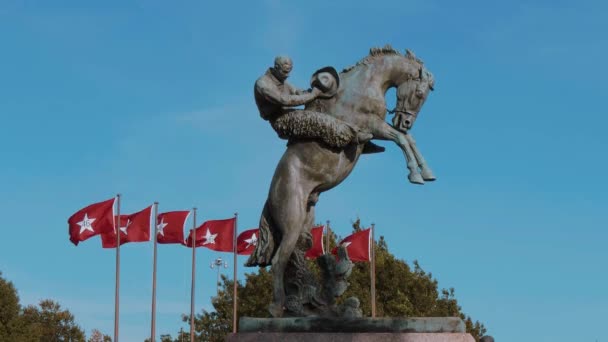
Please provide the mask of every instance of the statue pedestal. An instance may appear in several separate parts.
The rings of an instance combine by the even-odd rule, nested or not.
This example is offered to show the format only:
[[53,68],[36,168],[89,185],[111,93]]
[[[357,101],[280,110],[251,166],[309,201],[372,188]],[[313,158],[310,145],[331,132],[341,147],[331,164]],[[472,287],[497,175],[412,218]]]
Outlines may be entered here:
[[231,334],[227,337],[227,342],[271,341],[304,342],[321,341],[343,342],[350,341],[364,342],[389,341],[412,342],[475,342],[472,336],[466,333],[464,322],[459,318],[454,317],[396,318],[330,318],[314,317],[274,318],[258,318],[242,317],[239,322],[239,333]]
[[237,333],[228,335],[226,341],[229,342],[291,342],[475,342],[474,338],[469,334],[463,333]]

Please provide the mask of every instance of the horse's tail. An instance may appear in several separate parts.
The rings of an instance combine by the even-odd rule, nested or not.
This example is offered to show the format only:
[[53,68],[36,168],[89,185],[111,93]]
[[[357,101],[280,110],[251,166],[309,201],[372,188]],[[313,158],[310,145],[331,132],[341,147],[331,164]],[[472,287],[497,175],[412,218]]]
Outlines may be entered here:
[[272,220],[270,214],[268,200],[264,206],[259,225],[259,238],[255,250],[250,256],[246,264],[247,267],[258,266],[264,267],[270,265],[273,257],[276,251],[277,244],[275,242],[275,237],[272,233],[276,230],[271,228]]

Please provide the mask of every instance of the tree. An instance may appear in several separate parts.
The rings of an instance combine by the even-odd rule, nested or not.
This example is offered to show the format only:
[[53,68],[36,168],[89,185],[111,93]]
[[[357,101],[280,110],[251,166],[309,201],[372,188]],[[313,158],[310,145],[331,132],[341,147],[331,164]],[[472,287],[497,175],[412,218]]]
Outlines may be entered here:
[[20,311],[19,298],[16,290],[13,284],[1,277],[1,272],[0,275],[0,341],[8,341],[10,336],[9,334],[9,330],[15,323],[19,316]]
[[[439,290],[437,280],[433,278],[431,274],[424,271],[417,260],[412,261],[413,269],[404,261],[398,259],[389,252],[388,245],[382,235],[374,247],[376,262],[376,293],[377,317],[395,317],[399,316],[416,317],[458,317],[462,318],[469,333],[477,340],[487,331],[479,321],[474,322],[470,317],[464,314],[455,297],[455,292],[454,288]],[[361,305],[364,316],[371,316],[370,269],[370,263],[356,263],[349,279],[350,286],[342,298],[357,296],[361,301]],[[361,231],[361,222],[358,218],[353,224],[353,232]],[[333,236],[331,240],[335,241],[337,237]]]
[[[185,334],[186,333],[181,333],[181,336],[177,336],[179,337],[175,339],[172,338],[170,334],[161,334],[160,337],[160,342],[177,342],[190,341],[190,336]],[[150,338],[146,338],[143,342],[150,342]]]
[[[376,258],[376,291],[377,317],[386,317],[460,317],[464,320],[467,331],[477,340],[486,332],[485,326],[479,322],[464,314],[455,297],[454,288],[439,290],[437,280],[433,278],[431,273],[425,272],[416,260],[412,261],[413,269],[409,264],[390,253],[385,239],[381,236],[374,247]],[[203,311],[195,316],[196,341],[224,341],[226,334],[232,331],[232,293],[233,281],[222,275],[219,294],[212,299],[213,311]],[[257,273],[247,273],[244,283],[237,282],[239,297],[238,308],[239,316],[270,317],[267,308],[271,300],[272,281],[270,272],[264,268],[260,268]],[[359,298],[364,316],[371,316],[370,273],[370,263],[355,263],[352,273],[348,280],[351,286],[341,298],[343,299],[354,296]],[[353,222],[353,231],[361,231],[360,220]],[[330,239],[335,246],[337,238],[333,233]],[[183,322],[189,322],[189,316],[183,315]]]
[[[85,337],[84,333],[75,322],[74,316],[67,310],[62,310],[59,304],[51,300],[43,300],[39,303],[39,307],[32,305],[22,308],[19,302],[19,298],[16,290],[13,284],[2,277],[0,271],[0,341],[23,342],[85,342]],[[100,342],[107,342],[107,340],[103,340]]]
[[5,280],[0,271],[0,341],[29,342],[35,342],[39,341],[38,326],[28,324],[21,316],[21,307],[19,303],[19,298],[16,290],[12,282]]
[[24,320],[29,324],[36,325],[41,336],[39,340],[41,342],[85,342],[85,334],[75,322],[74,316],[67,310],[63,310],[58,303],[48,299],[39,301],[39,307],[32,305],[25,308],[22,315]]
[[90,338],[86,341],[89,342],[112,342],[112,338],[108,335],[103,334],[102,332],[96,329],[93,329]]
[[2,278],[2,273],[0,273],[0,341],[8,341],[8,332],[9,328],[19,316],[19,312],[22,308],[19,304],[19,296],[17,295],[17,291],[11,282]]
[[159,337],[161,338],[160,342],[173,342],[173,340],[170,335],[164,334]]
[[[213,297],[212,301],[215,311],[208,312],[204,310],[201,314],[196,314],[195,321],[196,341],[209,341],[213,342],[218,341],[224,341],[228,333],[232,331],[233,287],[234,282],[223,274],[221,277],[220,290],[217,296]],[[270,317],[267,308],[271,300],[271,296],[272,280],[270,272],[265,268],[260,268],[258,273],[254,273],[246,274],[246,278],[245,283],[237,282],[237,287],[239,302],[238,304],[239,316],[264,317]],[[187,323],[190,319],[188,315],[183,315],[183,321]]]

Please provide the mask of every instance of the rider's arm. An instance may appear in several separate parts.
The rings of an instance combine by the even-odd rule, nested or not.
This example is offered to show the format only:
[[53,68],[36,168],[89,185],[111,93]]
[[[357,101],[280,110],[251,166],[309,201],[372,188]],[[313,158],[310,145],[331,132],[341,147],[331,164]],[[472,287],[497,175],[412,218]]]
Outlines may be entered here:
[[302,95],[311,92],[311,89],[306,90],[297,88],[292,85],[291,84],[286,82],[287,83],[285,83],[289,90],[292,95]]
[[280,92],[275,86],[262,81],[256,82],[256,87],[259,93],[265,97],[270,102],[284,106],[297,106],[305,104],[312,101],[316,98],[318,94],[314,91],[308,92],[298,95]]

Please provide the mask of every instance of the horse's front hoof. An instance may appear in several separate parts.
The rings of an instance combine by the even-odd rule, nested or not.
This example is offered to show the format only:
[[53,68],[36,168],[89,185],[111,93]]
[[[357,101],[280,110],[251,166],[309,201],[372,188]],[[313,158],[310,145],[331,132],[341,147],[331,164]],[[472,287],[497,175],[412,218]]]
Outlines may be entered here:
[[424,181],[420,173],[410,173],[408,177],[410,183],[417,184],[424,184]]
[[279,318],[283,316],[283,306],[275,303],[271,303],[268,309],[272,317],[277,318]]
[[429,168],[422,168],[421,171],[421,175],[424,181],[435,181],[436,179],[431,169]]

